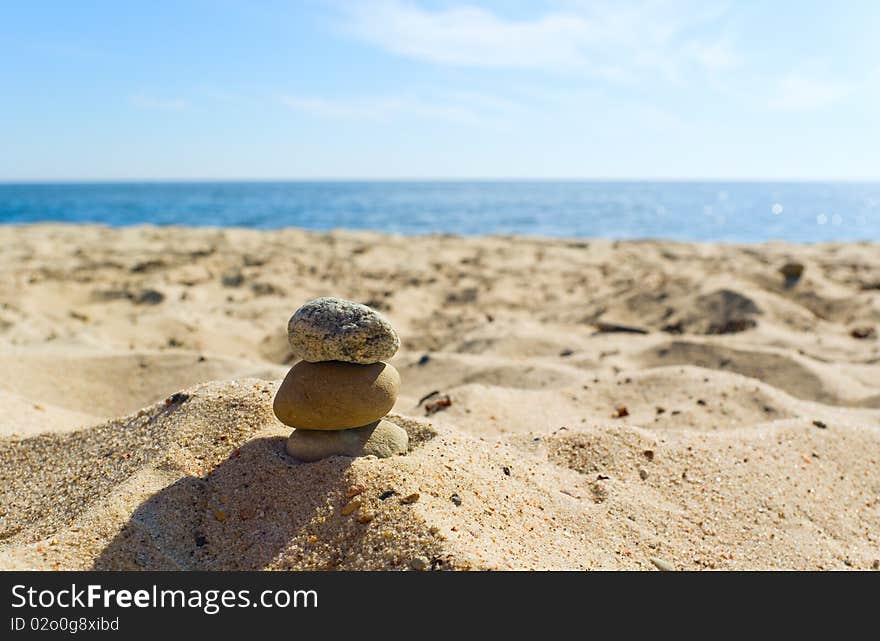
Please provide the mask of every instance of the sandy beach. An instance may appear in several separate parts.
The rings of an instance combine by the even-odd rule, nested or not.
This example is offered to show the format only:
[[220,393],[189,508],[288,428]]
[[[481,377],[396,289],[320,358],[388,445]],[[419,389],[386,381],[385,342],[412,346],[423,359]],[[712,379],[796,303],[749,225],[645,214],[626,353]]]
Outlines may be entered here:
[[[870,243],[729,245],[668,242],[435,236],[408,237],[370,233],[52,225],[0,226],[0,569],[524,569],[606,570],[879,569],[880,554],[880,245]],[[390,418],[410,434],[409,454],[388,459],[337,457],[304,465],[283,451],[289,430],[272,415],[272,396],[292,361],[285,332],[288,317],[304,302],[319,296],[337,296],[368,304],[392,320],[403,342],[392,362],[402,376],[401,394]]]

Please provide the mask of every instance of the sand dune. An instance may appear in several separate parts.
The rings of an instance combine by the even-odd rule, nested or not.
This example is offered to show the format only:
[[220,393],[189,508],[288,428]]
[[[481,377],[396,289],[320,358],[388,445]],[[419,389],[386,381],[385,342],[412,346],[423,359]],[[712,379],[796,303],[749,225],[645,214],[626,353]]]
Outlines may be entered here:
[[71,411],[102,417],[121,415],[139,409],[180,389],[201,381],[239,376],[263,376],[270,378],[283,374],[283,370],[272,365],[220,357],[212,357],[182,351],[166,352],[131,352],[102,354],[87,353],[83,350],[58,349],[34,351],[15,349],[0,357],[0,388],[37,401],[44,400]]
[[[680,569],[836,569],[880,567],[880,246],[865,243],[801,246],[778,243],[756,246],[506,238],[400,237],[372,233],[85,227],[43,225],[0,228],[0,264],[7,276],[0,284],[0,568],[198,569],[379,568],[651,569],[666,563]],[[335,295],[371,304],[391,318],[404,343],[394,362],[404,381],[393,419],[410,433],[411,452],[391,460],[335,458],[301,465],[283,453],[287,429],[272,416],[271,398],[291,359],[284,340],[287,316],[303,302],[320,295]],[[794,282],[779,271],[792,262],[804,271]],[[348,515],[340,510],[354,499],[361,505]]]

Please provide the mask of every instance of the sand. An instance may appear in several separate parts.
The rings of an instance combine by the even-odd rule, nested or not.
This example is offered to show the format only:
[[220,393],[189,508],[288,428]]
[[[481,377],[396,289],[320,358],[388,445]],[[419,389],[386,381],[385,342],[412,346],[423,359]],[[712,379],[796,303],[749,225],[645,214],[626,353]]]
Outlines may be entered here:
[[[644,569],[868,569],[880,567],[880,248],[871,243],[742,245],[442,236],[411,238],[373,233],[236,230],[40,225],[0,229],[0,569]],[[407,456],[296,463],[283,452],[288,429],[272,416],[272,396],[292,361],[286,342],[287,318],[305,301],[325,294],[366,303],[385,313],[399,331],[403,347],[392,360],[404,382],[391,419],[410,433]],[[779,270],[789,262],[805,266],[799,282],[787,282]]]

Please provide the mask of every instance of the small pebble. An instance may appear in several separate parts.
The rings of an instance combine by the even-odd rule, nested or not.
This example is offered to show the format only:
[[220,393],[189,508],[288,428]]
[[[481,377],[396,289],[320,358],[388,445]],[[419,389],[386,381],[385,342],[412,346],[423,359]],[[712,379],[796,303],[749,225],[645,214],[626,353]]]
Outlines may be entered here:
[[346,492],[346,497],[351,498],[355,496],[364,492],[366,488],[362,485],[358,484],[359,485],[354,485],[350,486]]
[[244,281],[244,277],[241,271],[236,269],[232,269],[224,273],[221,277],[221,284],[225,287],[240,287]]
[[361,501],[357,499],[354,499],[341,508],[341,515],[349,515],[359,509],[361,505]]
[[647,470],[643,468],[639,468],[638,472],[639,476],[642,480],[646,480],[648,478],[649,474]]
[[147,289],[134,296],[133,299],[136,304],[157,305],[163,302],[165,295],[157,290]]
[[424,408],[426,417],[438,412],[452,405],[452,401],[449,395],[441,395],[436,400],[425,403]]
[[784,277],[787,285],[792,285],[800,279],[805,269],[803,264],[795,262],[790,262],[782,266],[779,271]]
[[417,571],[425,571],[428,567],[428,560],[423,557],[414,557],[410,562],[410,567]]
[[407,496],[400,499],[400,504],[412,504],[418,501],[420,497],[419,493],[413,493]]
[[671,563],[662,559],[655,557],[650,557],[650,561],[661,571],[674,571],[676,570],[675,566]]
[[854,328],[850,331],[850,335],[852,338],[864,340],[865,339],[877,339],[877,332],[875,328],[870,326],[862,326]]

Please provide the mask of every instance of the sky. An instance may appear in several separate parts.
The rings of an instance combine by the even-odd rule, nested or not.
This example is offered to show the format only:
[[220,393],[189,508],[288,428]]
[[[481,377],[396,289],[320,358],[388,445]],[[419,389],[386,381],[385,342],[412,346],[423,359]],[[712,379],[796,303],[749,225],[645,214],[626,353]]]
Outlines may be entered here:
[[586,179],[880,180],[880,2],[873,0],[675,1],[671,0],[504,2],[391,0],[326,1],[230,0],[0,2],[0,181],[54,180],[491,178]]

